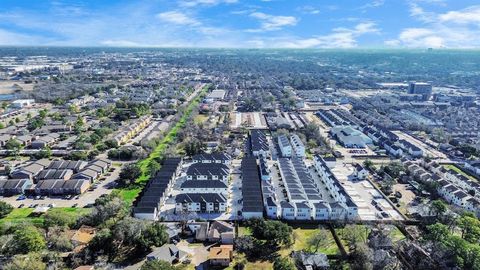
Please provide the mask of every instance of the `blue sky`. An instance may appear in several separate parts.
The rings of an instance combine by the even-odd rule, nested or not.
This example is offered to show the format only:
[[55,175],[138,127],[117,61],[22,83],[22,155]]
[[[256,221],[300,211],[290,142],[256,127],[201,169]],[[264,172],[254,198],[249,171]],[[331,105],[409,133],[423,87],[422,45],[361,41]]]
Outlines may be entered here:
[[403,48],[480,48],[480,2],[471,0],[266,0],[87,0],[80,1],[66,0],[0,0],[0,45],[83,46],[210,47],[271,48],[376,48],[382,47]]

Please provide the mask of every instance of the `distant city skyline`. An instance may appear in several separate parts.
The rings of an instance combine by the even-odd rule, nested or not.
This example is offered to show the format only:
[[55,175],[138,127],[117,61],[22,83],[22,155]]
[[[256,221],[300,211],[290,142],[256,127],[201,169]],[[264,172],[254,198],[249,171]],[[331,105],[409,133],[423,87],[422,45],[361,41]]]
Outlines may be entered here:
[[187,0],[155,1],[109,0],[103,1],[85,0],[81,1],[63,0],[54,1],[14,0],[2,0],[0,15],[0,45],[67,46],[169,47],[250,48],[480,48],[480,3],[472,0],[372,0],[365,1],[341,0],[334,1],[294,0]]

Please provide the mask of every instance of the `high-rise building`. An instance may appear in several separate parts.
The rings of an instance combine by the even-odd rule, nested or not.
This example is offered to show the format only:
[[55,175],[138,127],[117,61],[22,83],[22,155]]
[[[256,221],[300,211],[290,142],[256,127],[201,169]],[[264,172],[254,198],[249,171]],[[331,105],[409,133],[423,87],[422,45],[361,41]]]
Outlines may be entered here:
[[432,92],[432,85],[428,83],[418,82],[411,82],[409,83],[408,92],[410,94],[417,94],[422,95],[422,99],[424,100],[428,100],[431,98]]

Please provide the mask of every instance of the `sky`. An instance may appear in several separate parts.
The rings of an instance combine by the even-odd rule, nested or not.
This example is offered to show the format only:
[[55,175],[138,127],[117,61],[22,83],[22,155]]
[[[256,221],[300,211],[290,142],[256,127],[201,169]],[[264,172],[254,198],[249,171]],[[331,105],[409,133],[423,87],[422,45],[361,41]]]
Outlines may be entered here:
[[0,0],[0,45],[55,46],[108,46],[131,47],[197,47],[222,48],[480,48],[480,0],[474,0],[82,0]]

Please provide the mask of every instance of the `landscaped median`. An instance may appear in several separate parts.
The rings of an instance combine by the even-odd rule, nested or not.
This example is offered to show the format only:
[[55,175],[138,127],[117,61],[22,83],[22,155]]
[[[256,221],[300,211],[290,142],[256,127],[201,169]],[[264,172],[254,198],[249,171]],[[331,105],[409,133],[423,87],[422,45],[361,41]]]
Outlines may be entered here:
[[202,89],[186,108],[180,113],[182,114],[180,118],[176,123],[168,132],[155,149],[151,152],[147,158],[142,160],[137,163],[141,171],[141,176],[136,179],[135,183],[127,187],[117,189],[117,190],[125,201],[131,205],[148,181],[150,177],[150,173],[149,168],[150,163],[157,158],[161,157],[164,153],[168,146],[175,142],[177,135],[178,131],[182,129],[191,115],[193,111],[198,105],[201,100],[204,96],[209,88],[208,84]]

